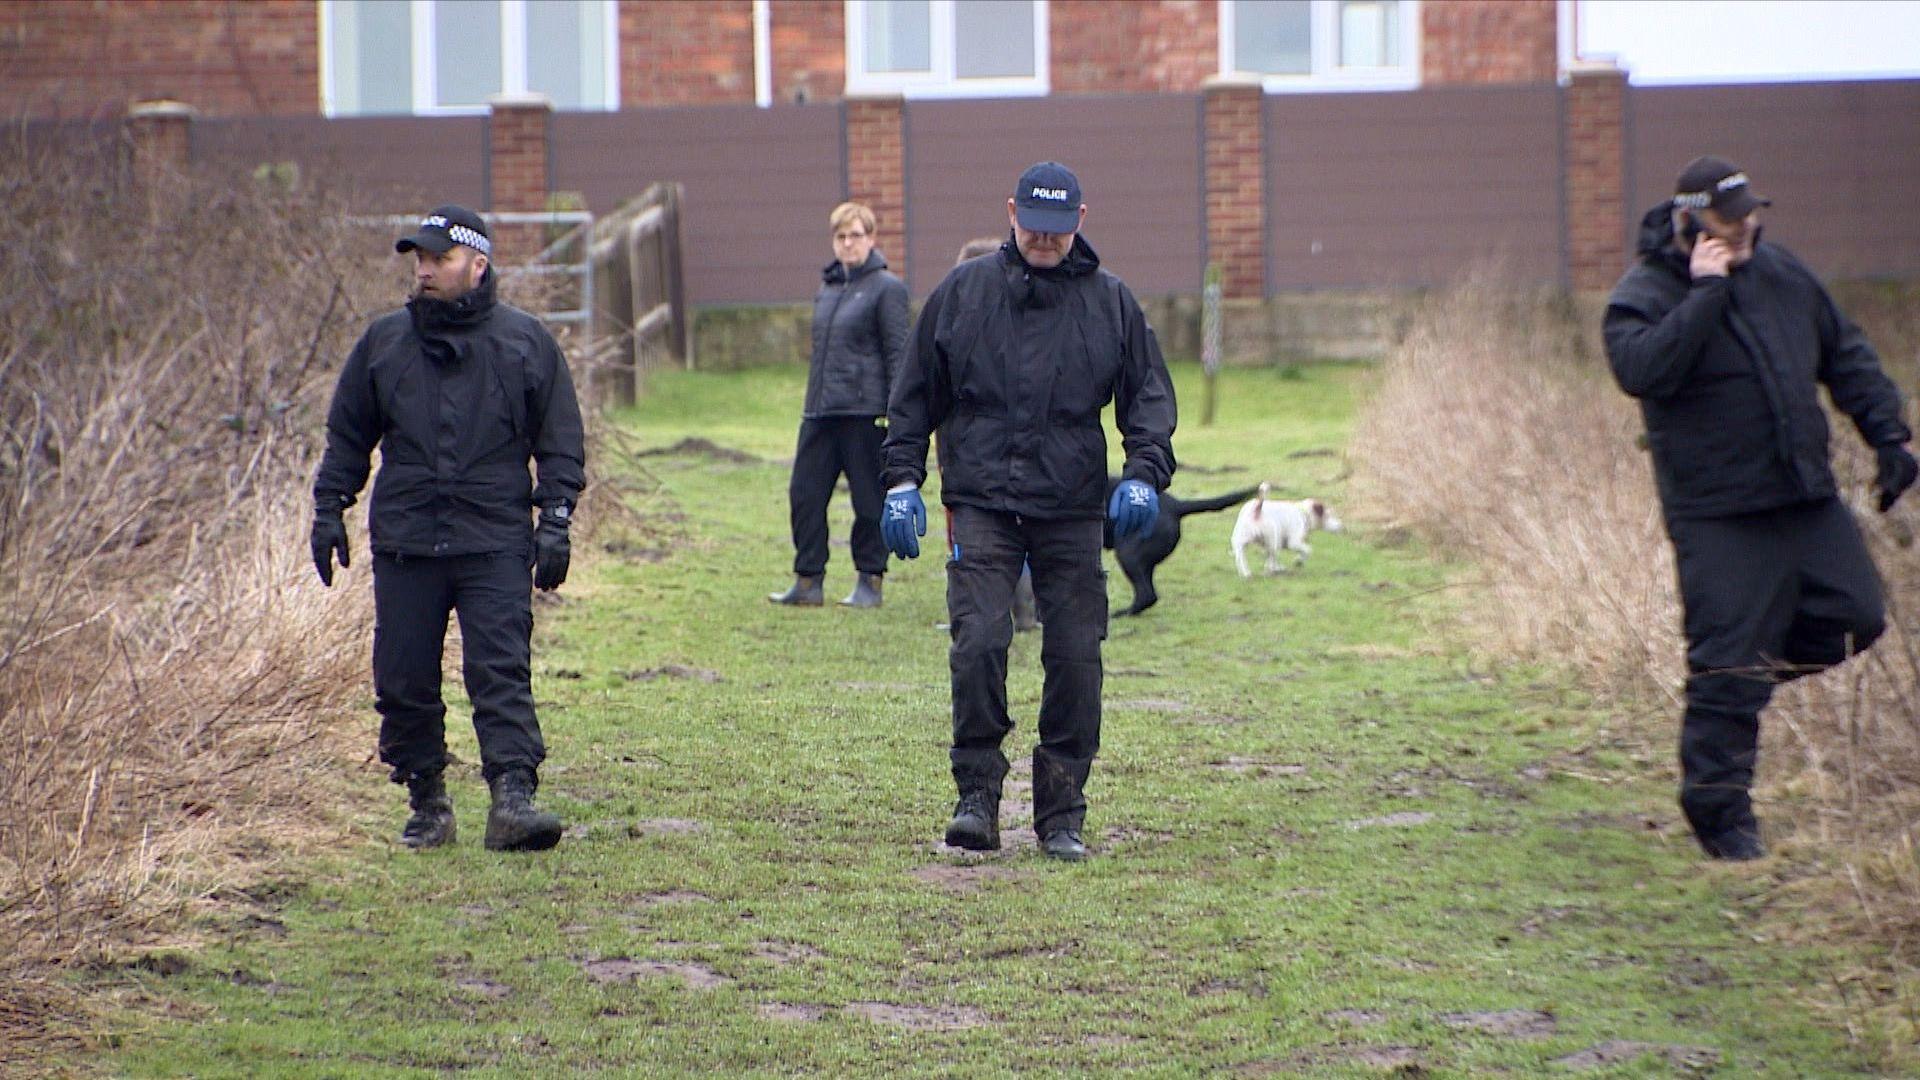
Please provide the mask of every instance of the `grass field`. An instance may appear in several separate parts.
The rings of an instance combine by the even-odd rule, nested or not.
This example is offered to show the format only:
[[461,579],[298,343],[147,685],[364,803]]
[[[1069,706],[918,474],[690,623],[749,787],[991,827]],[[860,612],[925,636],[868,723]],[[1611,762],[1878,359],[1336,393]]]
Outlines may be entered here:
[[[1162,604],[1141,619],[1115,620],[1108,643],[1104,748],[1089,789],[1091,861],[1069,867],[1039,858],[1024,818],[1025,767],[1012,776],[1006,851],[982,858],[937,844],[949,809],[943,574],[938,555],[896,566],[880,612],[775,609],[762,598],[789,580],[785,488],[803,372],[784,368],[732,374],[661,373],[621,426],[644,449],[698,436],[730,452],[650,455],[619,466],[648,528],[611,536],[540,615],[535,687],[551,752],[540,797],[575,827],[552,854],[504,857],[480,849],[486,795],[471,767],[452,785],[462,833],[454,849],[414,855],[394,845],[404,799],[371,765],[354,770],[341,844],[289,869],[274,887],[208,905],[206,945],[89,976],[126,1003],[104,1071],[124,1076],[1007,1075],[1829,1076],[1875,1074],[1807,1004],[1848,957],[1782,942],[1755,925],[1761,885],[1748,869],[1704,864],[1675,820],[1664,757],[1651,760],[1549,670],[1488,668],[1449,642],[1453,606],[1473,601],[1432,554],[1351,519],[1346,535],[1319,535],[1303,572],[1240,581],[1226,552],[1231,513],[1189,519],[1182,548],[1161,570]],[[1340,366],[1228,372],[1216,425],[1200,429],[1198,370],[1181,366],[1178,494],[1203,495],[1259,481],[1342,505],[1342,451],[1369,372]],[[1014,642],[1010,758],[1027,757],[1040,690],[1037,634]],[[836,502],[829,599],[850,586],[845,497]],[[461,699],[449,724],[462,763],[478,762]]]

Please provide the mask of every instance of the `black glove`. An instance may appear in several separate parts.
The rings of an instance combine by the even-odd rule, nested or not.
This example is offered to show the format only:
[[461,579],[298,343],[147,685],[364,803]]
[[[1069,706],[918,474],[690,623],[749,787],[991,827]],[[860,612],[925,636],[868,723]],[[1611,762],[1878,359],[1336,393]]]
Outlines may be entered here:
[[1878,474],[1876,484],[1878,495],[1878,510],[1883,513],[1887,512],[1920,475],[1920,465],[1904,446],[1890,443],[1876,448],[1878,459]]
[[564,504],[542,511],[534,535],[534,586],[540,590],[549,591],[559,587],[566,579],[570,562],[570,510]]
[[315,568],[324,586],[330,587],[333,579],[333,562],[336,555],[340,566],[344,568],[350,566],[349,544],[341,507],[316,507],[311,534],[311,552]]

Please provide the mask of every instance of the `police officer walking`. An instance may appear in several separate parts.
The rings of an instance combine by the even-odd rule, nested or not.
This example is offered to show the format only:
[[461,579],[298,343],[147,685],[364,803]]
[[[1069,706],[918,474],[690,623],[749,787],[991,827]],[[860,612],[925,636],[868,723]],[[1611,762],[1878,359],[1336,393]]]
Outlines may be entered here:
[[[910,338],[907,358],[891,395],[885,444],[883,538],[895,556],[915,558],[927,527],[921,494],[930,433],[939,428],[943,461],[942,500],[952,513],[953,543],[947,563],[953,736],[949,759],[959,798],[944,839],[951,845],[980,851],[999,848],[999,804],[1008,763],[1000,745],[1012,727],[1006,696],[1007,653],[1013,630],[1007,611],[1024,561],[1029,564],[1043,633],[1044,684],[1033,764],[1034,827],[1046,856],[1067,860],[1084,859],[1085,785],[1099,744],[1106,593],[1101,561],[1103,516],[1112,516],[1119,537],[1149,529],[1176,464],[1170,442],[1176,421],[1175,395],[1156,341],[1135,298],[1079,233],[1087,212],[1075,174],[1056,162],[1029,167],[1006,204],[1012,236],[995,254],[954,267],[929,297]],[[1124,479],[1108,500],[1102,408],[1112,400],[1125,454]]]
[[1920,473],[1909,450],[1900,397],[1862,333],[1843,315],[1812,272],[1785,248],[1760,241],[1759,210],[1771,203],[1754,195],[1747,176],[1726,160],[1703,156],[1686,165],[1674,194],[1643,217],[1638,262],[1616,285],[1604,318],[1605,344],[1618,385],[1641,404],[1665,524],[1675,549],[1689,669],[1680,742],[1680,803],[1697,840],[1710,857],[1745,860],[1765,855],[1749,794],[1758,746],[1758,717],[1777,683],[1830,668],[1871,645],[1885,627],[1882,587],[1854,520],[1839,497],[1829,462],[1828,425],[1817,388],[1822,385],[1878,456],[1877,507],[1886,512]]
[[483,843],[490,850],[545,850],[559,842],[561,819],[531,805],[545,749],[530,686],[531,588],[556,589],[568,575],[570,514],[584,486],[584,430],[568,367],[555,341],[537,318],[497,300],[487,224],[469,209],[448,204],[431,212],[395,249],[416,256],[416,292],[405,307],[376,319],[352,349],[328,411],[326,450],[314,484],[313,558],[323,585],[351,559],[342,515],[364,486],[375,446],[383,453],[370,516],[376,614],[373,657],[380,758],[409,790],[411,811],[400,842],[420,850],[452,842],[456,825],[443,779],[446,757],[440,666],[449,613],[458,613],[462,633],[465,681],[492,803]]

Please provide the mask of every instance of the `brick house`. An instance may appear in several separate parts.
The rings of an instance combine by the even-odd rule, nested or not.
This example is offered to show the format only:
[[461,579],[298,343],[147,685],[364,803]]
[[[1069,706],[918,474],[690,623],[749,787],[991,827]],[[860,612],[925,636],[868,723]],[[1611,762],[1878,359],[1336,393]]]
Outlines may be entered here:
[[[601,213],[657,178],[686,181],[691,280],[696,303],[760,302],[790,297],[824,255],[818,220],[839,198],[863,198],[881,214],[881,244],[918,293],[932,286],[959,240],[994,228],[991,197],[1024,160],[1057,155],[1089,175],[1103,247],[1147,293],[1192,292],[1206,263],[1221,264],[1229,296],[1435,283],[1472,258],[1503,256],[1521,279],[1592,289],[1610,284],[1630,252],[1632,221],[1707,130],[1719,151],[1805,190],[1805,201],[1775,196],[1783,225],[1832,185],[1837,164],[1869,154],[1907,163],[1920,154],[1909,118],[1920,112],[1920,83],[1727,88],[1634,88],[1613,65],[1580,62],[1569,48],[1576,0],[461,0],[0,0],[0,91],[25,118],[117,118],[140,99],[172,99],[192,108],[141,114],[160,154],[276,160],[335,150],[321,168],[350,171],[401,146],[435,154],[460,197],[497,210],[541,210],[553,191],[576,192]],[[1843,236],[1815,256],[1843,273],[1905,273],[1918,245],[1869,244]],[[1868,187],[1846,213],[1907,221],[1913,213]],[[1389,176],[1421,199],[1386,198]],[[1790,113],[1793,138],[1767,136]]]

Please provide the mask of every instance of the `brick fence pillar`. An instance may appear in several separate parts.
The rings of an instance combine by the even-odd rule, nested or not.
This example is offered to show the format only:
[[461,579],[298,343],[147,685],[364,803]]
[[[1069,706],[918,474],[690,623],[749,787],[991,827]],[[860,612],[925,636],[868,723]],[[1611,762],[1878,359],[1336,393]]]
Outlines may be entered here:
[[1211,77],[1204,82],[1205,214],[1208,261],[1221,264],[1223,296],[1230,299],[1258,299],[1266,296],[1263,89],[1258,77],[1231,75]]
[[[543,94],[513,94],[491,97],[488,127],[488,210],[536,213],[547,209],[550,183],[550,136],[553,107],[550,99]],[[495,240],[495,262],[523,261],[538,253],[545,245],[545,227],[536,225],[497,226],[491,230]]]
[[[905,174],[905,99],[899,94],[854,95],[845,99],[845,118],[849,199],[867,204],[877,216],[876,246],[884,253],[896,274],[907,277]],[[818,221],[823,234],[827,229],[824,207]]]
[[195,110],[184,103],[168,100],[137,102],[130,108],[124,123],[132,153],[132,178],[136,188],[154,202],[165,192],[177,189],[176,181],[190,166],[190,132]]
[[1631,253],[1626,188],[1625,118],[1627,73],[1610,61],[1583,61],[1568,71],[1564,167],[1567,231],[1565,243],[1569,287],[1576,291],[1610,288],[1625,269]]

